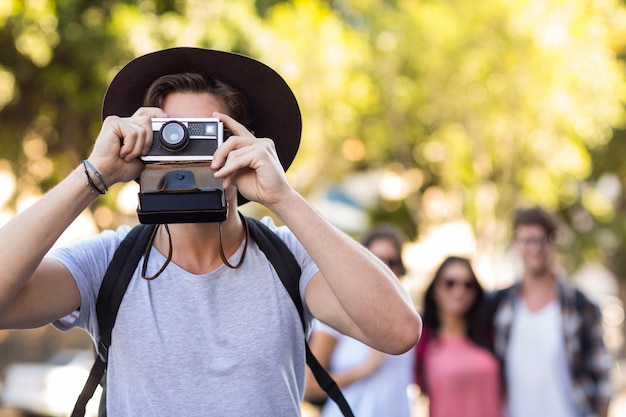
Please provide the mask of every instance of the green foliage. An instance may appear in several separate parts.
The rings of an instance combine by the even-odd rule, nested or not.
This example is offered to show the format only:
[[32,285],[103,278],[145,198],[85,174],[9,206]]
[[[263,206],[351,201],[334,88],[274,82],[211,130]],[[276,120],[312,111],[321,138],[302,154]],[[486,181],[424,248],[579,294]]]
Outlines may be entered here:
[[[305,196],[358,171],[387,171],[405,183],[395,195],[379,196],[367,208],[374,219],[393,220],[413,236],[419,228],[463,217],[471,222],[480,240],[503,242],[511,211],[519,204],[540,204],[559,210],[571,225],[568,244],[582,259],[599,258],[624,250],[624,198],[607,201],[599,190],[600,179],[611,173],[624,188],[625,177],[618,155],[623,154],[623,132],[612,133],[622,126],[625,85],[623,63],[617,56],[625,44],[626,12],[619,1],[493,0],[482,1],[340,0],[253,1],[249,0],[145,0],[141,1],[9,0],[0,5],[0,158],[10,161],[21,192],[50,188],[87,154],[99,130],[101,98],[115,72],[131,58],[166,46],[193,45],[240,52],[259,58],[282,74],[294,90],[302,108],[304,128],[301,150],[288,177]],[[115,192],[98,203],[115,212]],[[590,228],[575,225],[583,217],[590,219]]]

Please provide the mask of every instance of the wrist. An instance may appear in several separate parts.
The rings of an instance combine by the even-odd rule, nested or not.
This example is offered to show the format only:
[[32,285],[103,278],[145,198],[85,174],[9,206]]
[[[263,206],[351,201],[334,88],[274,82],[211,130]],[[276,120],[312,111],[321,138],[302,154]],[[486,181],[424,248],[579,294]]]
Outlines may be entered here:
[[78,182],[83,185],[84,190],[86,190],[88,195],[93,198],[96,198],[100,196],[100,193],[95,190],[91,187],[87,178],[85,175],[82,164],[75,168],[72,172],[71,178],[74,178]]
[[100,172],[92,163],[87,160],[84,160],[81,165],[74,169],[73,173],[80,178],[90,191],[90,193],[95,194],[104,195],[108,190],[108,185]]
[[268,209],[269,209],[280,218],[286,215],[303,202],[303,197],[292,188],[288,187],[285,192],[281,193],[279,199],[269,204],[265,204]]
[[[87,159],[83,160],[83,166],[90,186],[101,194],[105,194],[108,190],[108,186],[99,170]],[[97,182],[93,177],[97,177]]]

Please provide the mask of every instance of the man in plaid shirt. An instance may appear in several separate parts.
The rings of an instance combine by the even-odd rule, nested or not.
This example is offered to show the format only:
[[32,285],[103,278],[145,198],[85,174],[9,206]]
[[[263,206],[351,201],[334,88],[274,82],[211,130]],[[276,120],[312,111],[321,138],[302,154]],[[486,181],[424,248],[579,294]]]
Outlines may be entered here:
[[510,417],[606,417],[613,390],[609,375],[613,360],[605,348],[602,335],[602,316],[597,306],[555,272],[553,264],[556,247],[556,223],[552,216],[540,207],[517,210],[513,224],[513,245],[520,257],[523,268],[523,274],[519,282],[494,294],[494,314],[495,350],[503,365],[505,383],[507,390],[507,404]]

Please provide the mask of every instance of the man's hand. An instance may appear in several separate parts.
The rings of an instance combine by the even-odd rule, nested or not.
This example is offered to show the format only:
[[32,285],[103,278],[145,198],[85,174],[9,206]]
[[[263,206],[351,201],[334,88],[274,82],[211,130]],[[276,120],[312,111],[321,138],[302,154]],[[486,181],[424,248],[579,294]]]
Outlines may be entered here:
[[220,119],[229,129],[233,134],[215,152],[211,167],[216,170],[215,177],[224,179],[224,189],[234,185],[243,196],[252,201],[256,201],[267,206],[277,203],[284,194],[290,187],[277,155],[274,143],[270,138],[257,138],[242,125],[227,115],[215,112],[213,116]]
[[118,182],[127,182],[137,178],[144,168],[144,163],[138,158],[148,153],[152,143],[152,118],[163,117],[168,117],[161,109],[153,107],[144,107],[137,110],[133,116],[125,118],[110,116],[105,119],[90,156],[89,160],[102,174],[108,186]]

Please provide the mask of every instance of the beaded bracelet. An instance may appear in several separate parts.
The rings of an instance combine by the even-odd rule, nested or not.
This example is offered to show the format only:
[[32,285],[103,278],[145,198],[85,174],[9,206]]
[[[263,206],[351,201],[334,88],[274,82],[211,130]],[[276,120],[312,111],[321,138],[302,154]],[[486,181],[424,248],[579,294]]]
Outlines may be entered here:
[[[89,185],[97,192],[102,195],[108,191],[108,187],[104,181],[101,174],[87,159],[83,160],[84,171],[86,175]],[[102,191],[95,183],[92,178],[89,174],[88,167],[94,173],[104,188]]]

